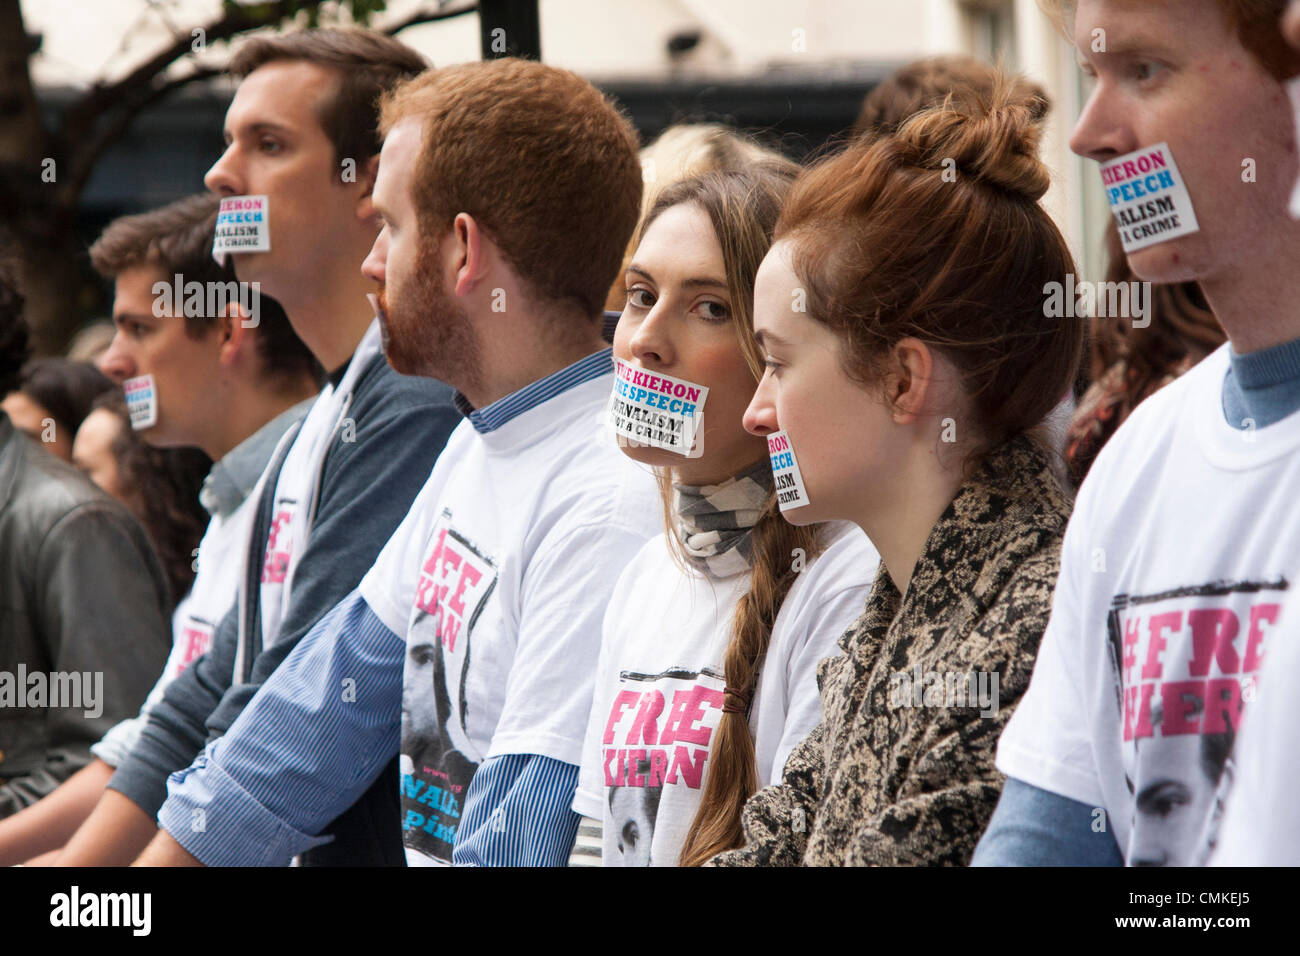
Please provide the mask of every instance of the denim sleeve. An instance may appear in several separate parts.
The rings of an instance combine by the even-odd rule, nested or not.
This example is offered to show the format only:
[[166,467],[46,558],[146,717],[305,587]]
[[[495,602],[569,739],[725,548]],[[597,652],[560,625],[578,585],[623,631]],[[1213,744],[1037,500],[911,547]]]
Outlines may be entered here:
[[1009,777],[993,815],[972,859],[971,866],[1123,866],[1124,862],[1105,811]]
[[574,842],[580,817],[570,809],[578,778],[578,766],[535,754],[509,754],[486,758],[475,773],[466,794],[464,814],[453,850],[453,864],[476,866],[566,866]]
[[224,736],[212,742],[191,767],[171,776],[158,824],[205,865],[286,865],[295,855],[328,841],[320,833],[358,799],[398,751],[405,641],[382,624],[357,591],[328,614],[298,644],[256,694]]

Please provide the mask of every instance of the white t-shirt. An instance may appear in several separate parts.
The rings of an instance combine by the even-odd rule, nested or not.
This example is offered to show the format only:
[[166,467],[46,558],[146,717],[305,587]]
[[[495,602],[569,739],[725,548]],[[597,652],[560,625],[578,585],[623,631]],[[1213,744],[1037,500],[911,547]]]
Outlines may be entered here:
[[1296,799],[1300,783],[1300,722],[1296,718],[1292,688],[1295,677],[1300,674],[1300,596],[1292,595],[1283,609],[1277,633],[1287,635],[1274,646],[1255,692],[1230,764],[1233,769],[1231,787],[1211,864],[1217,866],[1300,866],[1300,800]]
[[[604,620],[604,635],[592,709],[573,809],[584,816],[603,821],[603,865],[675,865],[697,810],[723,704],[725,681],[724,657],[736,605],[750,587],[751,574],[743,573],[721,580],[685,573],[672,557],[666,535],[660,534],[641,549],[620,578]],[[838,522],[827,529],[827,547],[798,575],[778,614],[749,717],[760,787],[780,777],[787,756],[821,720],[816,664],[839,653],[836,642],[865,608],[880,556],[857,526]]]
[[1300,485],[1300,412],[1266,428],[1239,432],[1226,423],[1220,400],[1229,356],[1225,345],[1177,380],[1140,404],[1099,455],[1082,487],[1066,533],[1052,611],[1029,689],[1000,739],[997,767],[1012,778],[1106,810],[1127,863],[1200,864],[1213,837],[1221,771],[1240,721],[1244,685],[1250,687],[1268,652],[1285,593],[1300,558],[1300,513],[1291,490]]
[[626,458],[607,431],[604,412],[613,383],[612,371],[573,387],[483,434],[465,420],[456,429],[409,513],[360,584],[361,595],[386,627],[407,639],[402,736],[402,799],[404,839],[410,865],[449,862],[469,780],[484,758],[515,753],[534,754],[577,765],[588,720],[602,616],[618,574],[661,521],[657,488],[651,471]]
[[91,753],[111,766],[117,767],[134,746],[148,720],[148,716],[162,698],[168,685],[191,663],[209,649],[216,628],[235,602],[242,568],[241,557],[246,548],[257,503],[256,498],[250,494],[228,516],[213,515],[200,543],[196,574],[189,593],[177,606],[172,617],[173,645],[164,669],[137,716],[119,722],[91,747]]

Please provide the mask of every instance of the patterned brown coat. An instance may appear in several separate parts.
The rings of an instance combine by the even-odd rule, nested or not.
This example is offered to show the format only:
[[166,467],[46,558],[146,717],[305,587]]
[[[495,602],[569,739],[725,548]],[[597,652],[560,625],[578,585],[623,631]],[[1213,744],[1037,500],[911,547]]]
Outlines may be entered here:
[[[1029,682],[1037,649],[1047,624],[1071,502],[1054,477],[1043,454],[1023,435],[1006,443],[985,459],[934,526],[903,598],[881,564],[865,612],[839,642],[844,655],[822,661],[818,671],[824,720],[788,758],[782,780],[750,798],[743,813],[746,846],[715,857],[708,865],[967,865],[998,800],[1003,780],[993,764],[997,739]],[[987,688],[997,674],[998,705],[993,716],[982,716],[976,701],[953,696],[962,706],[916,704],[912,689],[919,673],[928,688],[931,676],[953,674],[984,674]]]

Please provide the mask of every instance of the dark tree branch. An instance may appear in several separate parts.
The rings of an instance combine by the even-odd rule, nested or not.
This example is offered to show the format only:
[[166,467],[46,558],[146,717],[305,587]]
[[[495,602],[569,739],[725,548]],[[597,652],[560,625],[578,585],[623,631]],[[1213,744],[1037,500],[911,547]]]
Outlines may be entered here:
[[382,33],[393,35],[411,26],[448,19],[478,11],[478,2],[471,2],[451,9],[441,9],[434,11],[418,11],[398,21],[379,28]]
[[59,198],[64,202],[75,203],[101,157],[125,132],[138,115],[149,106],[176,90],[200,80],[219,75],[223,68],[216,66],[196,67],[184,76],[176,77],[137,93],[132,101],[120,104],[110,120],[91,135],[84,145],[68,155],[69,174],[63,188],[66,192]]
[[[85,132],[97,116],[117,102],[134,99],[140,90],[151,86],[155,78],[174,62],[192,53],[193,35],[175,36],[173,43],[138,65],[124,77],[112,83],[94,83],[84,96],[65,111],[63,132],[70,138]],[[240,33],[278,23],[301,8],[292,0],[276,0],[253,8],[228,8],[222,16],[198,28],[203,30],[205,45],[230,38]]]
[[[197,67],[185,76],[159,84],[156,79],[171,65],[191,53],[192,35],[177,34],[173,43],[139,65],[118,81],[94,84],[86,94],[66,109],[54,140],[71,168],[60,197],[63,202],[75,203],[99,158],[125,131],[143,109],[177,88],[221,72],[220,67]],[[203,26],[205,44],[226,40],[256,28],[277,24],[304,8],[294,0],[279,0],[252,8],[228,8],[226,14]],[[382,32],[391,35],[414,25],[444,20],[474,12],[478,6],[475,1],[449,9],[422,9],[382,28]],[[94,126],[108,114],[113,117],[98,131]]]

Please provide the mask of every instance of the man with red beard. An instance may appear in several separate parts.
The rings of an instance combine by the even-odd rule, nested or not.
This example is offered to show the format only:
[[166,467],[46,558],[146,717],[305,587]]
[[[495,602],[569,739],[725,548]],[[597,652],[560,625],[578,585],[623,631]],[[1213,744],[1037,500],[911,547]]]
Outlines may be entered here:
[[[408,864],[565,865],[579,818],[570,810],[590,708],[603,614],[623,565],[659,527],[659,497],[653,476],[623,456],[604,424],[614,380],[611,352],[602,339],[602,304],[638,215],[641,183],[634,131],[596,89],[572,73],[528,61],[507,59],[442,68],[399,86],[384,102],[381,126],[386,135],[374,201],[385,222],[363,271],[382,285],[388,360],[401,372],[437,376],[457,388],[456,403],[465,415],[405,520],[356,590],[312,629],[230,729],[182,779],[174,779],[159,819],[165,830],[140,860],[146,864],[275,865],[322,842],[325,824],[401,754],[402,826]],[[403,703],[403,673],[423,692]],[[342,701],[338,689],[350,679],[356,694]],[[208,825],[202,833],[189,826],[200,812]]]

